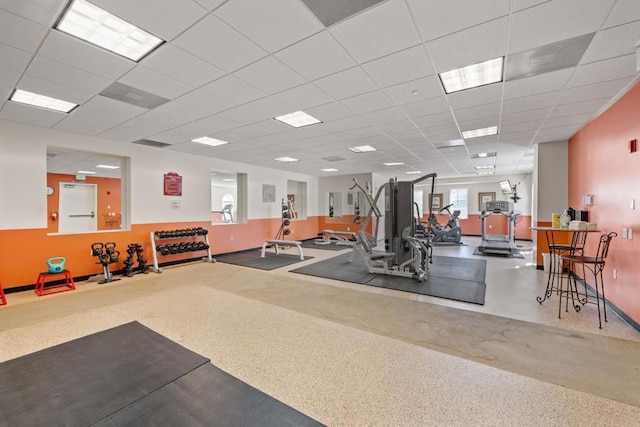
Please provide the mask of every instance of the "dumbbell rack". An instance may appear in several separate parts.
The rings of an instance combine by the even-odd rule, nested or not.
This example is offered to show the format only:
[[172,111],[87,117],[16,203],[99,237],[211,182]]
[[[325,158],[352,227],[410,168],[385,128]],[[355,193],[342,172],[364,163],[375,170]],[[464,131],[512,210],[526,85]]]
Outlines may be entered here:
[[[195,238],[203,238],[206,245],[207,255],[201,259],[204,261],[213,263],[217,261],[211,256],[211,247],[209,243],[208,234],[196,234],[173,237],[160,237],[159,234],[167,233],[169,232],[158,231],[150,233],[151,246],[153,255],[153,266],[149,269],[157,273],[162,273],[162,269],[158,266],[158,256],[163,254],[158,254],[156,242],[159,241],[186,241],[193,242]],[[201,251],[205,249],[200,249],[202,250],[190,251],[191,252]],[[181,252],[185,254],[189,252]],[[178,254],[170,254],[169,256]]]

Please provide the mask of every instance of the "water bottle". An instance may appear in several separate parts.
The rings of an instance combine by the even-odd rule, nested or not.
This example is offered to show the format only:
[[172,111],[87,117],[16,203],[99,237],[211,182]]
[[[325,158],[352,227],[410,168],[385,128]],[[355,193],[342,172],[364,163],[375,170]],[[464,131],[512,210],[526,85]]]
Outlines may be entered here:
[[570,224],[571,218],[568,212],[569,211],[565,209],[563,213],[560,218],[560,222],[561,228],[566,229],[568,229]]

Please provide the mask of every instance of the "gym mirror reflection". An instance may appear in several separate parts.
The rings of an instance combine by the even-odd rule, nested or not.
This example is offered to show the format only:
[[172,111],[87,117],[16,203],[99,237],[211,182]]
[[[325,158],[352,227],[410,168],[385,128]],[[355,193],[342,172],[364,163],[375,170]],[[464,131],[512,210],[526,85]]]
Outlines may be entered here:
[[302,181],[287,180],[287,197],[288,203],[291,207],[293,219],[307,219],[307,183]]
[[211,173],[211,202],[212,224],[232,224],[245,222],[244,218],[246,217],[245,209],[246,203],[246,174],[213,170]]
[[121,230],[126,228],[126,203],[123,171],[126,159],[114,156],[49,147],[47,153],[47,233],[82,233],[100,231]]
[[330,218],[342,218],[342,193],[338,192],[327,192],[326,206],[328,207],[327,216]]

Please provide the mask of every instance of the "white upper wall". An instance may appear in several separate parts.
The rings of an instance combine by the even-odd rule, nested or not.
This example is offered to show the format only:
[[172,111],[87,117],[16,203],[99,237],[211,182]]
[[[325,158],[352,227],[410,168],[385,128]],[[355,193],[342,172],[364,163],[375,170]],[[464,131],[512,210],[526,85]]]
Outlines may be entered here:
[[534,184],[537,189],[537,196],[536,211],[534,215],[534,221],[552,222],[552,213],[562,213],[568,206],[568,141],[550,142],[549,143],[537,144],[534,150]]
[[[211,221],[211,169],[248,173],[248,219],[280,218],[280,200],[287,195],[287,179],[307,182],[308,195],[318,194],[318,178],[183,153],[126,143],[12,122],[0,120],[0,196],[4,203],[0,210],[0,229],[14,229],[47,228],[46,175],[46,147],[53,147],[126,157],[130,158],[130,216],[132,224],[167,222]],[[163,196],[163,174],[174,171],[183,177],[182,197]],[[276,185],[276,203],[262,203],[262,183]],[[318,215],[318,203],[315,197],[310,197],[307,206],[308,215]],[[180,208],[171,208],[171,200],[180,199]]]

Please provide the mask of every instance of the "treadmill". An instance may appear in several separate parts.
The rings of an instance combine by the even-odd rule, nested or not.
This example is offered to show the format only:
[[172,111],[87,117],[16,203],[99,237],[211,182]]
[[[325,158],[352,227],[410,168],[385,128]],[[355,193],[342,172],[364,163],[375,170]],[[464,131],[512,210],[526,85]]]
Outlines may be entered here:
[[[508,201],[490,201],[484,203],[481,215],[482,233],[481,242],[478,247],[478,251],[483,254],[500,255],[509,257],[519,254],[519,250],[516,244],[514,235],[515,231],[515,222],[518,215],[514,212],[513,203]],[[493,235],[487,233],[486,224],[486,218],[494,214],[500,214],[508,218],[508,235]]]

